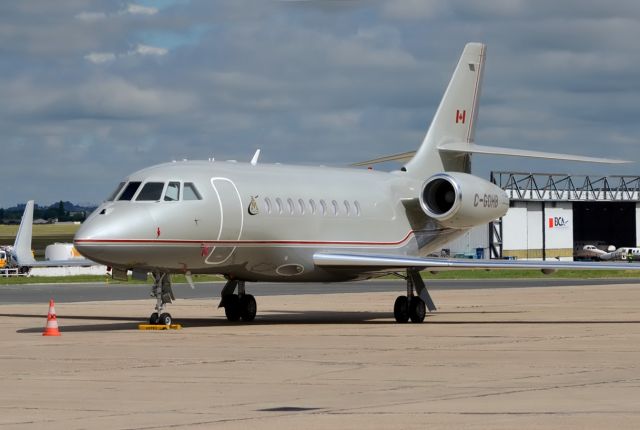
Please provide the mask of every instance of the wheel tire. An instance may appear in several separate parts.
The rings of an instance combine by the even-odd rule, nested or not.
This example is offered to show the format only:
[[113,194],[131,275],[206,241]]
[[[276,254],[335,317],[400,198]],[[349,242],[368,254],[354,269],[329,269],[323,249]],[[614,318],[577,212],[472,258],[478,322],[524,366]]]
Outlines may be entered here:
[[421,323],[424,321],[426,313],[426,306],[424,302],[421,298],[417,297],[412,297],[409,303],[409,314],[410,318],[413,323]]
[[398,296],[394,304],[394,316],[397,322],[404,323],[408,322],[409,318],[409,302],[407,296]]
[[159,324],[168,326],[172,324],[172,318],[170,314],[168,313],[162,313],[159,317]]
[[244,294],[240,300],[240,316],[243,321],[249,322],[254,320],[257,312],[257,304],[254,296],[249,294]]
[[225,314],[229,322],[236,322],[240,319],[241,313],[240,300],[238,296],[234,294],[225,298],[224,306],[225,310]]
[[159,324],[159,315],[157,312],[153,312],[155,313],[152,313],[149,319],[149,323],[153,325]]

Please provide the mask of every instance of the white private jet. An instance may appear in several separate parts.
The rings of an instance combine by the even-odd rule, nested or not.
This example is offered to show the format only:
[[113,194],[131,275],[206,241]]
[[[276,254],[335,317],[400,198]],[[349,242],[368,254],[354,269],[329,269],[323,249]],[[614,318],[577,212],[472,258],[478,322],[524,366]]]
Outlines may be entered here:
[[621,247],[616,249],[613,245],[608,247],[607,251],[602,250],[593,245],[585,245],[583,249],[587,255],[606,261],[616,260],[623,261],[631,261],[640,259],[640,248],[632,247]]
[[172,319],[165,306],[173,300],[170,274],[212,273],[224,275],[228,281],[223,290],[221,304],[229,321],[252,321],[256,314],[256,300],[245,289],[245,282],[335,282],[367,279],[393,273],[407,280],[406,293],[396,298],[393,315],[398,322],[423,322],[427,309],[436,310],[420,275],[421,270],[536,268],[549,272],[559,269],[640,269],[620,263],[583,263],[548,261],[464,260],[433,258],[428,255],[474,226],[487,223],[505,215],[510,205],[505,192],[494,184],[470,174],[471,154],[478,153],[580,161],[618,163],[623,161],[476,145],[474,136],[486,50],[482,43],[469,43],[465,47],[425,138],[417,151],[372,160],[363,164],[392,160],[407,160],[399,171],[383,172],[361,169],[258,164],[258,152],[250,163],[207,161],[187,161],[162,164],[138,171],[125,178],[115,191],[85,222],[75,236],[75,248],[89,259],[113,267],[113,276],[126,278],[127,269],[143,280],[150,271],[154,279],[152,290],[157,305],[149,320],[153,323],[170,324]]

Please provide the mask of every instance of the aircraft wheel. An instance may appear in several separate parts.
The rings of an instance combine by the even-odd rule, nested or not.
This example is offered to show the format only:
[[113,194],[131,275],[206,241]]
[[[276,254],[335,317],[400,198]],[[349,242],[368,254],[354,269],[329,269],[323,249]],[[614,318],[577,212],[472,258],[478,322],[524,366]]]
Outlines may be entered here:
[[149,323],[153,325],[155,325],[159,323],[159,316],[157,312],[153,312],[155,313],[152,313],[149,319]]
[[239,299],[238,295],[234,294],[225,298],[225,302],[224,306],[225,310],[225,314],[228,320],[228,321],[235,322],[239,320],[241,315],[240,299]]
[[421,298],[413,296],[409,303],[409,314],[410,318],[413,323],[421,323],[424,321],[426,313],[426,306],[424,302]]
[[172,321],[172,318],[170,314],[168,313],[162,313],[159,317],[159,324],[162,325],[171,325]]
[[254,320],[257,312],[257,304],[254,296],[249,294],[244,294],[240,300],[240,316],[243,321],[248,322]]
[[402,323],[406,323],[409,319],[409,302],[407,296],[398,296],[395,302],[394,307],[394,316],[397,322]]

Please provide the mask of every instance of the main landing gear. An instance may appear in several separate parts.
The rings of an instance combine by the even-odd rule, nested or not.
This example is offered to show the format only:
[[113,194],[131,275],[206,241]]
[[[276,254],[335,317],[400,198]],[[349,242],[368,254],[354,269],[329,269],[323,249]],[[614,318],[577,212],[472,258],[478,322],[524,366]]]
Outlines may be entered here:
[[[223,289],[221,295],[221,300],[218,307],[224,307],[227,320],[233,322],[241,321],[249,322],[254,320],[257,312],[257,304],[254,296],[250,294],[246,294],[245,287],[245,281],[232,280],[228,280]],[[237,295],[235,293],[236,286],[238,290]]]
[[432,300],[420,275],[417,270],[407,270],[407,295],[397,297],[394,306],[394,316],[397,322],[401,323],[405,323],[409,321],[416,323],[422,323],[425,318],[427,307],[429,311],[435,311],[436,307]]
[[156,298],[155,312],[151,314],[149,320],[150,324],[171,325],[172,321],[172,317],[166,310],[166,305],[172,302],[175,298],[172,290],[170,276],[168,273],[160,272],[153,272],[154,283],[152,287],[151,296]]

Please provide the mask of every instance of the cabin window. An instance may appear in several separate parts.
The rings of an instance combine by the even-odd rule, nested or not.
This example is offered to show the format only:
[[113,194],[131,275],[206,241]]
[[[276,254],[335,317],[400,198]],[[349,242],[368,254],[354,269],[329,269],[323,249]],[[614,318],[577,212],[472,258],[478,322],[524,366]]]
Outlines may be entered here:
[[282,200],[279,197],[275,199],[277,208],[279,214],[282,214],[283,210]]
[[201,200],[202,198],[194,184],[190,182],[186,182],[184,185],[183,194],[183,200]]
[[166,190],[164,198],[165,201],[178,201],[180,197],[180,182],[169,182],[169,183]]
[[361,214],[361,210],[360,205],[358,201],[354,201],[355,212],[356,216],[360,216]]
[[298,199],[299,210],[301,215],[304,215],[305,213],[305,204],[304,200],[300,198],[301,199]]
[[264,198],[264,201],[267,213],[270,214],[271,214],[272,210],[272,203],[269,197],[265,197],[267,198]]
[[164,182],[147,182],[142,188],[136,199],[138,201],[158,201],[161,199],[162,193],[164,186]]
[[120,192],[123,188],[125,186],[126,182],[121,182],[116,189],[110,196],[107,200],[108,201],[114,201]]
[[337,201],[333,200],[332,203],[333,211],[333,215],[336,216],[339,214],[339,207]]
[[350,205],[348,201],[346,199],[344,202],[344,205],[347,216],[349,216],[351,211],[350,209]]
[[320,201],[321,211],[321,213],[323,216],[327,214],[327,207],[326,203],[322,198]]
[[120,196],[118,200],[121,201],[130,201],[135,194],[139,187],[140,187],[141,183],[140,181],[137,181],[133,182],[129,182],[128,184]]
[[292,216],[294,213],[294,204],[292,199],[290,198],[288,198],[287,201],[289,212]]
[[309,203],[311,211],[311,214],[315,214],[316,212],[316,204],[314,200],[310,198]]

